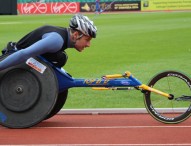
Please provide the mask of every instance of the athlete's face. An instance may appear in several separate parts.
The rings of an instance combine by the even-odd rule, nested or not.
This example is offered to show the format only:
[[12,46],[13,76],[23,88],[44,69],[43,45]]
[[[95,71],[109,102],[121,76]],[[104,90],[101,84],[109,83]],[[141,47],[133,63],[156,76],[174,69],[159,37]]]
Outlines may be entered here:
[[92,38],[88,36],[84,35],[83,34],[81,38],[81,36],[78,32],[76,35],[76,39],[75,48],[77,51],[82,52],[86,47],[90,47],[90,42]]

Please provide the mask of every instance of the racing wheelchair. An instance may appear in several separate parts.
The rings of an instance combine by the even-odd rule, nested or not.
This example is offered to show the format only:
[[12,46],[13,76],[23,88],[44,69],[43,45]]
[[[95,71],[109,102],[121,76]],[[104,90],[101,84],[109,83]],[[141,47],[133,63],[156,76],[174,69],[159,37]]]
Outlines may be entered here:
[[[187,119],[191,116],[191,79],[186,75],[178,71],[174,71],[170,70],[161,72],[157,74],[149,81],[148,85],[143,84],[128,71],[123,74],[104,75],[99,79],[77,79],[72,77],[63,69],[56,67],[44,58],[40,56],[34,58],[30,58],[24,63],[6,69],[0,72],[0,124],[5,127],[12,128],[28,128],[34,126],[42,121],[50,118],[59,112],[64,105],[70,88],[79,87],[91,87],[95,90],[133,90],[140,91],[144,96],[144,100],[145,106],[149,114],[158,121],[169,124],[174,124],[179,123]],[[0,61],[7,57],[8,54],[1,56]]]

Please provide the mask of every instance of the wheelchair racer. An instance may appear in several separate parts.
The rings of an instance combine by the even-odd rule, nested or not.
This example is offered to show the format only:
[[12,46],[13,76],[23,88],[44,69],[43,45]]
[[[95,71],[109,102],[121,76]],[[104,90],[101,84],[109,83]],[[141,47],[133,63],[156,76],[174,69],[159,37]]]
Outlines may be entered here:
[[55,66],[60,67],[64,66],[68,58],[65,49],[70,48],[75,48],[77,51],[82,52],[86,47],[90,47],[92,38],[96,38],[97,29],[95,25],[93,23],[88,17],[81,14],[75,14],[70,20],[69,27],[67,28],[55,26],[50,26],[48,25],[40,27],[32,31],[26,35],[16,43],[10,42],[7,46],[2,52],[4,54],[14,52],[11,54],[6,58],[0,62],[0,70],[6,69],[7,68],[24,62],[31,57],[34,57],[40,55],[54,64]]

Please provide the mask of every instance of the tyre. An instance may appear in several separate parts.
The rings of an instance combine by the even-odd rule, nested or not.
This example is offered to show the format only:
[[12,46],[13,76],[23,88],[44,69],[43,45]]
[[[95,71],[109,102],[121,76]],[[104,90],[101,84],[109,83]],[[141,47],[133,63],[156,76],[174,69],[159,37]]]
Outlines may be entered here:
[[174,95],[172,99],[170,99],[162,96],[155,93],[149,92],[151,91],[146,91],[144,94],[144,102],[146,107],[148,111],[151,115],[153,117],[157,120],[164,123],[170,124],[174,124],[179,123],[187,119],[191,116],[191,79],[186,75],[180,72],[174,71],[166,71],[160,73],[153,77],[149,83],[148,82],[148,86],[152,87],[166,93]]
[[47,116],[44,120],[46,120],[54,116],[55,115],[61,110],[65,103],[67,99],[68,91],[69,90],[66,90],[58,94],[58,96],[55,106],[54,104],[54,108],[52,110]]

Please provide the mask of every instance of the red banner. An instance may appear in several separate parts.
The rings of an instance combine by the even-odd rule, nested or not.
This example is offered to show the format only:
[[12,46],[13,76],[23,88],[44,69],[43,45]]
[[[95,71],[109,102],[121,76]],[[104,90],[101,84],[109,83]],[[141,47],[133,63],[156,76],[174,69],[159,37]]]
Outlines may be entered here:
[[80,9],[80,4],[77,2],[63,2],[47,3],[41,3],[37,2],[35,3],[21,3],[17,5],[17,8],[19,12],[19,14],[56,14],[73,13],[78,13]]

